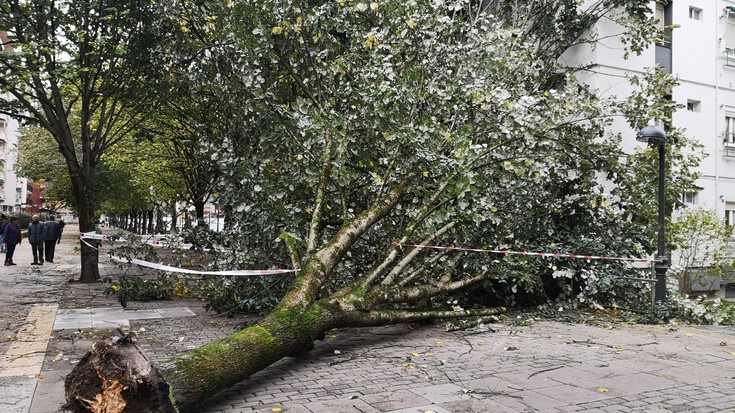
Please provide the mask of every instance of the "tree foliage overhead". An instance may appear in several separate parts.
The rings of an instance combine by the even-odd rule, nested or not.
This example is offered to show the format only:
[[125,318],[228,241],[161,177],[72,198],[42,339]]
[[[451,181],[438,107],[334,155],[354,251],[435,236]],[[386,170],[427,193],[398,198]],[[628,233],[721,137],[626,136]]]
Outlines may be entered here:
[[[393,190],[402,191],[394,208],[359,238],[323,287],[326,293],[361,275],[376,283],[395,262],[398,251],[383,256],[392,241],[429,241],[449,245],[614,255],[641,255],[650,247],[644,231],[648,216],[633,216],[640,205],[655,206],[646,200],[604,190],[601,178],[627,189],[636,183],[641,192],[647,179],[630,175],[630,164],[619,148],[619,138],[608,131],[613,117],[639,111],[631,126],[657,117],[657,108],[668,105],[660,92],[656,100],[620,101],[600,99],[575,79],[576,68],[561,65],[558,58],[573,45],[594,41],[592,25],[603,17],[631,27],[627,34],[632,50],[640,50],[645,35],[653,35],[649,7],[643,2],[596,2],[584,11],[575,2],[547,1],[516,7],[508,2],[374,2],[344,1],[316,3],[270,2],[239,3],[192,12],[186,27],[208,39],[195,71],[188,72],[206,91],[219,90],[223,96],[237,96],[236,107],[220,102],[239,124],[239,132],[202,140],[209,157],[217,162],[225,177],[220,199],[233,216],[242,253],[225,257],[233,265],[302,265],[309,255],[331,242],[341,227],[378,203]],[[537,276],[554,272],[538,260],[478,256],[449,259],[449,254],[430,264],[434,279],[421,269],[427,260],[400,267],[400,271],[421,272],[423,281],[431,285],[441,273],[493,268],[493,276],[508,286],[496,295],[512,298],[518,283],[537,294],[550,293]],[[563,262],[576,270],[587,263]],[[600,265],[598,271],[611,274],[610,266]],[[638,80],[644,86],[659,78]],[[394,284],[396,273],[387,278]]]
[[[166,21],[157,13],[156,2],[147,0],[102,1],[80,0],[11,0],[0,3],[0,30],[8,35],[0,56],[0,87],[11,98],[0,100],[0,112],[14,117],[25,123],[37,125],[50,133],[64,159],[79,216],[82,232],[94,229],[94,213],[99,201],[96,172],[104,153],[135,129],[156,97],[155,90],[164,78],[150,65],[155,45]],[[82,281],[94,281],[99,277],[95,250],[82,245]]]

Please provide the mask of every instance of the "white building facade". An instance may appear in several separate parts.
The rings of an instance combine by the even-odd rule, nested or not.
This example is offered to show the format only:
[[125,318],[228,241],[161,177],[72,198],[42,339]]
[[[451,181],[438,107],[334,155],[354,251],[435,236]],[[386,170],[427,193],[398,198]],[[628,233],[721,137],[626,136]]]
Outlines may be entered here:
[[[14,119],[6,115],[0,114],[0,165],[2,165],[0,172],[0,213],[7,214],[13,212],[18,213],[26,204],[26,200],[29,194],[29,183],[27,179],[20,177],[15,174],[14,167],[17,157],[19,123]],[[13,51],[7,44],[7,37],[5,32],[0,32],[0,40],[2,43],[2,51]],[[6,93],[1,93],[0,99],[11,99],[10,95]]]
[[[685,107],[673,114],[673,124],[685,129],[687,135],[699,141],[708,155],[701,163],[698,185],[703,189],[695,194],[682,194],[686,203],[717,211],[719,215],[728,219],[728,223],[735,224],[735,0],[664,0],[650,2],[661,22],[662,40],[638,56],[632,56],[627,60],[623,59],[623,46],[613,37],[621,28],[608,21],[598,25],[600,36],[614,35],[594,49],[584,48],[575,49],[565,57],[570,64],[595,63],[594,73],[579,77],[600,94],[623,97],[633,92],[626,76],[641,73],[657,64],[679,77],[679,85],[673,90],[671,98]],[[641,143],[635,141],[635,132],[621,119],[615,126],[626,137],[624,149],[631,149]]]
[[11,212],[18,212],[26,203],[28,181],[24,178],[18,177],[15,173],[13,168],[17,157],[18,129],[18,125],[15,120],[4,115],[0,115],[0,165],[2,165],[2,172],[0,172],[0,212],[7,214]]
[[[659,22],[660,40],[640,55],[623,59],[624,50],[616,35],[623,29],[608,20],[600,22],[597,28],[603,44],[595,48],[581,47],[573,50],[565,56],[569,64],[594,64],[594,71],[579,77],[599,94],[623,98],[633,91],[627,79],[629,75],[640,74],[656,65],[678,77],[679,85],[672,91],[671,99],[684,107],[673,114],[673,125],[685,129],[685,134],[701,143],[707,156],[699,166],[700,177],[696,183],[702,189],[696,193],[681,194],[686,204],[714,211],[730,225],[735,225],[735,0],[651,0],[651,8]],[[635,140],[636,132],[620,119],[613,127],[625,136],[624,149],[628,152],[641,143]],[[735,242],[730,242],[729,255],[735,259]]]

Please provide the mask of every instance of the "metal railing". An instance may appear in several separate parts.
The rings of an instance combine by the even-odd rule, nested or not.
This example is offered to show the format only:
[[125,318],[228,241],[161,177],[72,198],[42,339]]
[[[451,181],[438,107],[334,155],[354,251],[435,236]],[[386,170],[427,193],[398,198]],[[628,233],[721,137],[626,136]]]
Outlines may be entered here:
[[723,156],[728,157],[735,157],[735,142],[730,142],[726,141],[725,140],[723,149],[724,151]]
[[724,52],[723,53],[723,57],[725,61],[725,65],[728,66],[735,66],[735,49],[731,48],[726,48]]

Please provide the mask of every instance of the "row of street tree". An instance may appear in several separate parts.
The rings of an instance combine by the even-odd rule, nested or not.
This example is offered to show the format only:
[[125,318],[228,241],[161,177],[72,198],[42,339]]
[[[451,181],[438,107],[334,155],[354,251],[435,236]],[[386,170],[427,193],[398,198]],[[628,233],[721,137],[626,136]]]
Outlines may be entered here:
[[[69,406],[80,411],[93,410],[87,401],[119,397],[134,411],[181,411],[285,356],[300,352],[331,328],[497,313],[500,305],[564,298],[611,306],[646,296],[638,286],[624,292],[616,277],[627,272],[623,265],[446,252],[436,253],[392,247],[391,241],[611,256],[641,256],[651,252],[655,218],[656,153],[646,148],[631,155],[621,152],[620,137],[609,130],[613,118],[625,118],[634,131],[655,119],[665,122],[669,132],[669,208],[675,207],[681,193],[692,186],[697,159],[688,139],[669,122],[676,105],[667,99],[675,80],[655,70],[629,78],[637,92],[627,98],[602,98],[576,79],[585,68],[564,66],[560,57],[572,47],[596,42],[593,27],[601,19],[613,21],[625,31],[621,41],[632,54],[652,45],[657,33],[647,0],[594,0],[582,8],[573,0],[506,1],[440,0],[389,1],[201,0],[162,2],[147,0],[9,0],[0,4],[0,29],[9,33],[13,52],[0,53],[0,85],[10,96],[0,110],[25,122],[23,151],[39,150],[21,168],[29,177],[46,180],[79,213],[81,231],[92,231],[96,212],[144,211],[161,202],[189,201],[203,218],[203,202],[214,193],[228,218],[230,252],[216,262],[222,268],[299,267],[279,305],[259,323],[219,342],[189,352],[143,377],[144,369],[121,372],[84,361],[67,380]],[[82,243],[82,282],[98,279],[96,252]],[[42,155],[53,159],[43,171],[33,165]],[[461,305],[447,306],[447,297],[462,297]],[[143,366],[139,351],[124,354]],[[115,395],[113,381],[124,384],[126,391]]]

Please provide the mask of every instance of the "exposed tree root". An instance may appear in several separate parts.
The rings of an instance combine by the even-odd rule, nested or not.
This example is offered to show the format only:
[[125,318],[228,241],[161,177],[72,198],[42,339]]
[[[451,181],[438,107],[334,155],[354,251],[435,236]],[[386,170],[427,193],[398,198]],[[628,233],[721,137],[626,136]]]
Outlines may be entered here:
[[93,345],[92,349],[86,354],[65,381],[66,403],[63,408],[72,412],[115,413],[131,412],[142,413],[173,413],[175,410],[168,398],[169,392],[168,386],[146,355],[137,347],[133,336],[124,333],[119,329],[110,333]]

